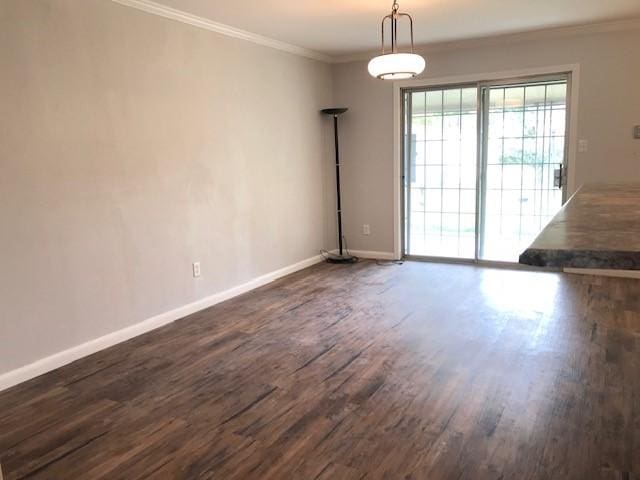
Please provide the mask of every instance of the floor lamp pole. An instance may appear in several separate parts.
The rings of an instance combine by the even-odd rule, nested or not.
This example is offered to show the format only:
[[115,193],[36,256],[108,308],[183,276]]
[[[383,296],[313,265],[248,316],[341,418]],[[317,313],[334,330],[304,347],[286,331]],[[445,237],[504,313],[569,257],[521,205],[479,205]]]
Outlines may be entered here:
[[339,249],[339,255],[343,256],[343,244],[342,221],[341,196],[340,177],[340,169],[339,146],[338,123],[338,116],[336,113],[333,117],[334,125],[335,158],[336,180],[337,206],[338,231]]
[[349,109],[345,108],[331,108],[322,110],[322,113],[333,117],[334,132],[335,154],[336,187],[337,201],[337,213],[338,235],[339,255],[329,257],[328,261],[335,263],[352,263],[358,259],[348,254],[344,255],[343,240],[342,215],[341,195],[340,174],[339,134],[338,131],[338,116],[344,113]]

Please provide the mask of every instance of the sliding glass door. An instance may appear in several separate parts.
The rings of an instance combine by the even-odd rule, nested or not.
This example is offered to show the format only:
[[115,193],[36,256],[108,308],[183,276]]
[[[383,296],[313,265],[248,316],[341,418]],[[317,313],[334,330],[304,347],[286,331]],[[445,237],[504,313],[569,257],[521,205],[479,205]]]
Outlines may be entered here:
[[513,262],[562,206],[567,124],[566,120],[568,77],[562,76],[546,79],[531,79],[514,83],[478,84],[404,91],[404,254],[412,256]]

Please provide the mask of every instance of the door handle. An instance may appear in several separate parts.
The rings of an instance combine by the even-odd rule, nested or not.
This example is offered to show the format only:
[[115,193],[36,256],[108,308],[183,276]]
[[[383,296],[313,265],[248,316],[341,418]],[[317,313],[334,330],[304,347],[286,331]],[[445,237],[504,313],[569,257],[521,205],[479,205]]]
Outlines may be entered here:
[[555,169],[554,172],[554,187],[558,188],[562,188],[563,186],[563,165],[559,163],[559,168]]

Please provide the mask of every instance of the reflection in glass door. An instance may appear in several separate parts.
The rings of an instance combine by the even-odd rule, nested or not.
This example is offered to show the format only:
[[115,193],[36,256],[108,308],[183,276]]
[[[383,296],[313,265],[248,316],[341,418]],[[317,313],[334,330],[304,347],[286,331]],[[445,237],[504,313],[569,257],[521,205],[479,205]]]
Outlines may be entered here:
[[477,90],[475,85],[468,88],[453,88],[411,92],[405,96],[405,151],[406,155],[405,190],[405,250],[409,255],[464,258],[471,259],[475,257],[476,239]]
[[566,139],[568,75],[560,75],[550,79],[535,79],[525,82],[475,84],[462,86],[407,90],[403,92],[404,166],[404,227],[403,232],[404,254],[412,256],[517,262],[518,257],[562,206]]

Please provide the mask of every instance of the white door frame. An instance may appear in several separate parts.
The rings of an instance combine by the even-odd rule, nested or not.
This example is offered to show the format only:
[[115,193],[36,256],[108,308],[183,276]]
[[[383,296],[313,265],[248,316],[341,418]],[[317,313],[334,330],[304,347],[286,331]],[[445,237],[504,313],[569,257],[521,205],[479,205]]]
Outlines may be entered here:
[[569,130],[567,157],[568,174],[567,179],[567,197],[571,196],[576,190],[576,162],[577,144],[579,84],[580,64],[566,64],[553,66],[454,76],[433,78],[425,78],[397,81],[393,83],[394,134],[393,139],[394,157],[393,162],[394,228],[394,258],[401,259],[402,253],[402,182],[402,89],[475,83],[513,79],[524,77],[565,73],[571,73],[571,95],[568,114]]

